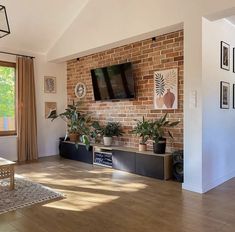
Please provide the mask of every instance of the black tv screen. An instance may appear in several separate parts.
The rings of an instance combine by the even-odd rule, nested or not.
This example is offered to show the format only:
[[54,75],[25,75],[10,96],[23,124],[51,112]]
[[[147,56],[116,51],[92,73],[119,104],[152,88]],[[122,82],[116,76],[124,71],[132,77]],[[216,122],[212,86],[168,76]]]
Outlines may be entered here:
[[132,72],[132,66],[130,62],[128,63],[120,64],[101,68],[93,69],[91,71],[92,81],[93,87],[94,97],[96,101],[102,100],[123,99],[130,99],[135,97],[134,86],[134,82]]

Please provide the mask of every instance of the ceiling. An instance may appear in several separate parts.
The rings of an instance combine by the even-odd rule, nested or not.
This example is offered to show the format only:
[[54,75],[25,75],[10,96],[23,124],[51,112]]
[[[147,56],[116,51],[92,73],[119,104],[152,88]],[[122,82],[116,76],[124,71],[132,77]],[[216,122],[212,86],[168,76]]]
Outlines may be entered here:
[[2,0],[0,4],[6,6],[9,22],[10,26],[11,34],[5,37],[0,39],[0,47],[11,50],[19,51],[19,50],[23,51],[41,53],[45,53],[49,50],[82,10],[85,6],[89,0],[19,0]]
[[229,20],[235,27],[235,16],[230,16],[232,17],[228,17],[227,20]]

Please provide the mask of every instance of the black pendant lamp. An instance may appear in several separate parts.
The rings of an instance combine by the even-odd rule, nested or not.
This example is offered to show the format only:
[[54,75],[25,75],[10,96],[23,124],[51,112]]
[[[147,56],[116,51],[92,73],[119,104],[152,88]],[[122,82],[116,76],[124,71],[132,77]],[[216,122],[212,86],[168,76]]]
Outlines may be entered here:
[[10,31],[8,19],[5,6],[0,5],[0,38],[2,38],[11,33],[10,32]]

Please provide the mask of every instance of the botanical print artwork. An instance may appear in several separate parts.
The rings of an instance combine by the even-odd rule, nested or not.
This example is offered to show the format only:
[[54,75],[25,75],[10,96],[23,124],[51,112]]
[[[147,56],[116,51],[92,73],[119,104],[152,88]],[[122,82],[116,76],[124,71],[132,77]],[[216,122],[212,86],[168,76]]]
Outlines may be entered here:
[[154,74],[154,109],[177,109],[178,107],[178,71],[176,67],[175,69],[171,69],[162,71],[156,71]]
[[46,76],[44,78],[44,92],[47,93],[56,93],[56,77]]

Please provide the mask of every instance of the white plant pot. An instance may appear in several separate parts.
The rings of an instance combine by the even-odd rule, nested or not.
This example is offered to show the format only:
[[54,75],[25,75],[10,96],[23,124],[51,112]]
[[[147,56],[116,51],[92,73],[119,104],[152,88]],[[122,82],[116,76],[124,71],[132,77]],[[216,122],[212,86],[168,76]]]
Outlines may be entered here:
[[107,146],[111,146],[112,142],[112,137],[103,137],[104,145]]

